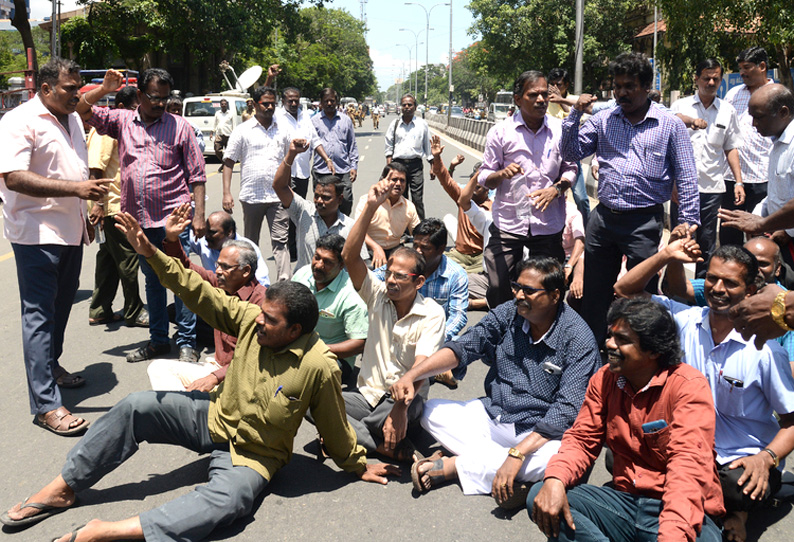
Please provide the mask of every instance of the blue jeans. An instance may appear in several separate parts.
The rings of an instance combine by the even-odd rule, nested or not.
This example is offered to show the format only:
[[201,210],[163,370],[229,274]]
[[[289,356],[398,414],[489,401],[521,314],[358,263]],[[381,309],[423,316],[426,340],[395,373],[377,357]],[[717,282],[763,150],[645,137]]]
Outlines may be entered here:
[[[167,311],[167,296],[166,289],[160,282],[154,270],[150,267],[145,258],[140,256],[140,266],[145,278],[145,288],[150,319],[150,341],[155,345],[169,344],[169,323]],[[182,306],[181,300],[176,299],[176,315],[177,333],[174,339],[179,347],[186,346],[195,347],[195,333],[196,317]],[[160,250],[165,236],[165,228],[144,228],[143,230],[150,242]],[[186,241],[181,239],[184,248]]]
[[[567,495],[576,530],[572,531],[563,518],[560,523],[560,533],[557,540],[564,541],[591,542],[655,542],[658,536],[659,526],[659,515],[662,509],[662,500],[634,495],[604,486],[596,486],[584,484],[568,490]],[[708,515],[704,515],[703,524],[697,540],[705,542],[721,542],[722,538],[721,531]],[[544,483],[537,483],[531,489],[527,499],[527,511],[532,519],[534,500]]]
[[581,167],[581,162],[577,162],[578,169],[578,173],[572,188],[572,195],[577,208],[582,215],[584,225],[587,226],[590,213],[590,204],[587,192],[585,179]]

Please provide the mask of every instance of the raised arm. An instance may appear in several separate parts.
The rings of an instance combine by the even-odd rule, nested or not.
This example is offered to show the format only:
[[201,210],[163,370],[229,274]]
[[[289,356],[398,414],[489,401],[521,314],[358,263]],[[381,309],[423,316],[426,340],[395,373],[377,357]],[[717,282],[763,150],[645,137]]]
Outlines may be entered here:
[[672,274],[680,275],[683,271],[682,264],[702,261],[700,247],[691,237],[675,240],[653,256],[640,263],[625,274],[614,286],[615,293],[621,297],[634,297],[642,294],[647,284],[664,266],[669,264],[674,267]]
[[293,192],[290,186],[291,174],[291,169],[294,161],[299,154],[309,149],[309,142],[305,139],[295,139],[290,142],[289,148],[284,158],[280,164],[275,175],[272,186],[275,192],[279,198],[284,208],[289,208],[293,200],[294,196]]
[[116,70],[111,69],[106,72],[101,85],[83,94],[77,105],[76,110],[84,121],[89,120],[93,115],[92,107],[99,100],[109,93],[114,92],[119,89],[124,80],[123,74]]
[[431,170],[438,180],[440,184],[447,194],[456,202],[460,194],[461,190],[458,184],[453,181],[449,172],[445,166],[441,157],[445,147],[441,144],[440,136],[434,135],[430,139],[430,149],[433,157]]

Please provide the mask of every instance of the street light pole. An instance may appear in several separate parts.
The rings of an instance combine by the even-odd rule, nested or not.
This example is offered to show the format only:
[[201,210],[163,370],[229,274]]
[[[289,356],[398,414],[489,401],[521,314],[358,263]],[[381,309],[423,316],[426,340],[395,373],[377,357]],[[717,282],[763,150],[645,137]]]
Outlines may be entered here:
[[452,55],[453,51],[452,46],[453,14],[452,7],[452,1],[450,0],[449,4],[450,10],[450,25],[449,48],[449,92],[448,99],[447,122],[447,126],[449,126],[451,121],[451,111],[453,96],[452,69]]
[[[451,0],[449,2],[439,3],[432,6],[429,10],[422,5],[414,2],[405,2],[405,5],[414,5],[420,7],[425,11],[426,17],[426,50],[425,73],[424,103],[427,107],[428,72],[429,56],[429,34],[430,28],[429,24],[431,11],[436,7],[446,5],[450,5],[450,52],[451,50],[451,33],[452,29],[451,22]],[[418,50],[417,55],[418,57]]]
[[398,46],[404,46],[408,48],[409,52],[409,71],[407,75],[408,77],[408,90],[410,94],[411,90],[410,69],[412,62],[412,52],[413,48],[410,46],[406,44],[395,44]]
[[418,66],[418,46],[419,44],[418,39],[418,35],[421,34],[421,30],[417,33],[410,29],[402,28],[398,31],[407,31],[412,33],[415,37],[415,49],[414,49],[417,53],[414,60],[415,69],[414,72],[414,82],[415,94],[418,94],[418,82],[417,78]]

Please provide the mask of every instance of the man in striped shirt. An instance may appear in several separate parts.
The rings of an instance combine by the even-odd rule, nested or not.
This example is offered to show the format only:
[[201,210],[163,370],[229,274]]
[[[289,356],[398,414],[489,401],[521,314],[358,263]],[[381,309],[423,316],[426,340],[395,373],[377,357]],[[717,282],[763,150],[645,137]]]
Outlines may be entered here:
[[[141,105],[135,110],[109,109],[93,106],[103,96],[118,89],[123,80],[123,74],[114,70],[108,70],[101,86],[84,94],[77,107],[77,111],[88,124],[95,127],[98,133],[118,139],[121,170],[121,210],[134,216],[141,224],[145,233],[155,246],[160,247],[165,236],[164,224],[173,209],[191,201],[191,191],[195,202],[193,226],[196,237],[202,237],[206,229],[204,212],[206,175],[204,158],[191,126],[182,118],[166,112],[164,107],[174,85],[173,79],[166,71],[154,68],[144,71],[138,82],[138,95]],[[166,291],[149,265],[141,257],[141,268],[145,276],[147,301],[150,317],[150,343],[128,354],[127,362],[144,361],[170,352],[169,328]],[[181,302],[177,300],[177,330],[176,341],[182,361],[197,361],[198,355],[195,349],[195,315],[182,309]]]

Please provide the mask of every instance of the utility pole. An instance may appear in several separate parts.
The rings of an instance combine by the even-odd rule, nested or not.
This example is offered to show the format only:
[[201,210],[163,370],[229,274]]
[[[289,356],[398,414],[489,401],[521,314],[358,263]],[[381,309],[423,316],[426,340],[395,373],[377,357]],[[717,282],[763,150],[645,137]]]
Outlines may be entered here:
[[[427,107],[428,70],[429,58],[429,31],[431,30],[429,25],[431,12],[436,7],[445,5],[449,5],[451,11],[451,0],[448,2],[436,4],[429,9],[429,10],[422,5],[414,2],[405,2],[405,5],[414,5],[420,7],[425,11],[426,17],[426,49],[425,74],[424,103]],[[450,34],[451,32],[451,12],[450,14]],[[451,35],[450,37],[450,51],[451,49]],[[417,51],[417,57],[418,55],[418,49]]]
[[574,92],[574,94],[580,95],[582,93],[583,79],[583,22],[584,0],[576,0],[575,39],[576,44],[575,57]]

